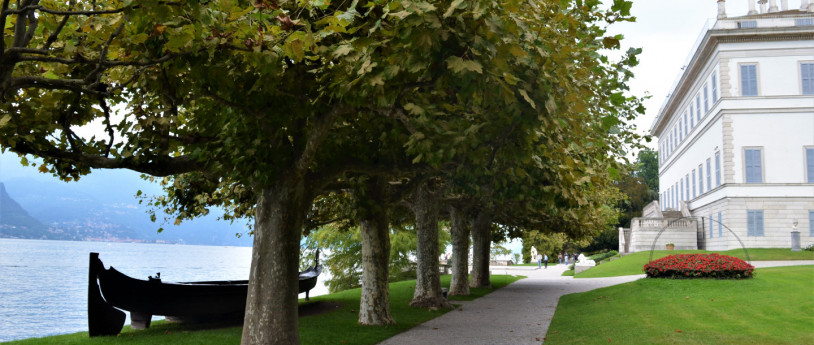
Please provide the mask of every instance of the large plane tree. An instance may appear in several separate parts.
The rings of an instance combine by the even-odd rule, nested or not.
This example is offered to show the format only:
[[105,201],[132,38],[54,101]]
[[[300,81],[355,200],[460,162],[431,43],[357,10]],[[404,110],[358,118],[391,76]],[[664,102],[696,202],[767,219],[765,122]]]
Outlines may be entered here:
[[572,115],[590,111],[584,106],[594,91],[592,77],[615,67],[597,49],[618,47],[618,38],[604,37],[604,29],[592,23],[626,20],[630,2],[615,0],[612,10],[599,10],[597,1],[412,1],[152,0],[2,0],[0,7],[0,148],[43,158],[40,170],[71,180],[97,169],[128,169],[164,178],[166,195],[154,204],[175,214],[178,221],[204,214],[210,206],[226,207],[229,217],[253,217],[254,245],[242,343],[247,344],[297,344],[297,268],[302,225],[313,200],[343,172],[376,174],[392,168],[358,156],[372,134],[397,136],[399,145],[414,162],[440,169],[460,155],[477,154],[501,136],[560,125]]

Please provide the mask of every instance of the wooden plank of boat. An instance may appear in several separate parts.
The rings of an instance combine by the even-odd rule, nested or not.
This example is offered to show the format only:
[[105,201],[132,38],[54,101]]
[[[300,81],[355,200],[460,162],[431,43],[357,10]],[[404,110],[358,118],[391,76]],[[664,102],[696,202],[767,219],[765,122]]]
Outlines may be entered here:
[[[248,289],[248,281],[214,281],[170,283],[161,281],[158,277],[145,280],[135,279],[124,274],[112,267],[106,270],[97,253],[90,253],[88,308],[89,331],[91,336],[118,334],[123,326],[125,316],[120,310],[130,311],[131,315],[131,325],[136,329],[149,327],[152,315],[166,316],[170,320],[194,322],[211,321],[242,320]],[[299,293],[305,292],[308,300],[310,290],[315,287],[317,279],[322,270],[317,254],[314,265],[299,274]]]

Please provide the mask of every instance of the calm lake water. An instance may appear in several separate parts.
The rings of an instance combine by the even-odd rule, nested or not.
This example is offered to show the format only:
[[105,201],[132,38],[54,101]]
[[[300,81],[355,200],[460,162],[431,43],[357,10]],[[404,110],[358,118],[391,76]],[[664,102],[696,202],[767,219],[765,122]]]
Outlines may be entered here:
[[[89,252],[98,252],[106,267],[112,266],[131,277],[142,279],[161,271],[162,281],[241,280],[248,279],[252,248],[157,244],[90,242],[0,239],[0,342],[28,338],[87,331],[87,287]],[[328,275],[324,271],[316,287],[309,294],[315,296],[328,293],[323,281]]]

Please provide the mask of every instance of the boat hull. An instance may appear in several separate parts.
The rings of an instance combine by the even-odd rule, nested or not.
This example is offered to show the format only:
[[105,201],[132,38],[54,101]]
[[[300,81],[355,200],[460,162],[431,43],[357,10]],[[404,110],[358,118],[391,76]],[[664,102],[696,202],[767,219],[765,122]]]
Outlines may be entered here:
[[[98,329],[90,335],[98,335],[119,334],[124,320],[115,331],[116,325],[102,326],[98,325],[99,321],[110,317],[99,317],[104,313],[116,313],[108,309],[130,311],[134,328],[144,328],[149,327],[151,315],[160,315],[174,321],[197,322],[220,321],[237,321],[242,320],[247,299],[248,281],[215,281],[168,283],[151,277],[147,280],[136,279],[128,276],[111,267],[106,270],[97,253],[91,253],[89,292],[89,330]],[[299,274],[299,293],[307,293],[315,287],[317,279],[322,269],[317,260],[315,265]],[[99,332],[99,328],[108,330]]]

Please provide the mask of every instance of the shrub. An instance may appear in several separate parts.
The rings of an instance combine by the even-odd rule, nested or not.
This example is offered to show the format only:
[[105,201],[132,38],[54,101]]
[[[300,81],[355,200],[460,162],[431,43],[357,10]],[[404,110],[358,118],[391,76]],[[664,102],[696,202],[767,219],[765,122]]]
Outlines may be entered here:
[[689,254],[671,255],[664,258],[653,261],[645,265],[643,269],[648,277],[657,278],[674,278],[678,279],[687,278],[711,278],[728,279],[749,278],[753,276],[754,266],[753,266],[738,258],[730,256],[717,254]]
[[610,251],[593,255],[588,258],[592,260],[593,260],[598,263],[613,256],[618,255],[618,251],[612,250]]
[[810,244],[812,245],[808,245],[804,250],[809,251],[814,251],[814,244]]

